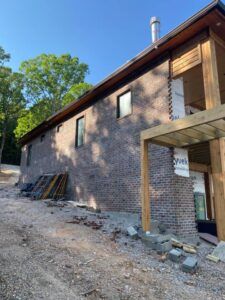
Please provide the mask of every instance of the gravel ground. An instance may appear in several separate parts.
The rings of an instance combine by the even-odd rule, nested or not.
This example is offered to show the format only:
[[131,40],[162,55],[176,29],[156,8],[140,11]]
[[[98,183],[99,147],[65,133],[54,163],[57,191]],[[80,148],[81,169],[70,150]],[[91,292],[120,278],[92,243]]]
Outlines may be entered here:
[[[216,264],[205,259],[205,255],[212,252],[213,246],[202,242],[198,249],[199,270],[193,276],[182,272],[179,265],[169,261],[161,262],[161,257],[148,249],[139,240],[135,241],[125,235],[124,215],[120,217],[110,214],[96,214],[77,208],[70,204],[64,207],[48,206],[46,201],[32,201],[28,198],[19,197],[17,188],[1,185],[0,192],[0,299],[20,299],[24,300],[39,299],[49,299],[60,300],[69,299],[195,299],[225,299],[225,264],[221,262]],[[87,216],[87,220],[103,223],[102,229],[96,230],[83,224],[85,221],[78,224],[66,223],[76,219],[77,216]]]

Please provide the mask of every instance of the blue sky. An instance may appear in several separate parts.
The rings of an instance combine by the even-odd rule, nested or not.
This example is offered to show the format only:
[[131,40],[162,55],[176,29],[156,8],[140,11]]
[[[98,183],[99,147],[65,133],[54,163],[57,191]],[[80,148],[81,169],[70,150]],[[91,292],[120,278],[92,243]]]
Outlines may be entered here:
[[128,60],[135,56],[150,44],[150,36],[149,21],[151,16],[158,16],[161,20],[161,36],[173,29],[211,1],[207,0],[113,0],[9,0],[1,2],[0,35],[0,45],[12,56],[10,66],[16,71],[22,61],[36,56],[42,53],[53,53],[58,55],[64,53],[70,53],[74,56],[78,56],[81,60],[89,65],[90,73],[87,78],[88,82],[95,84],[111,73],[117,68]]

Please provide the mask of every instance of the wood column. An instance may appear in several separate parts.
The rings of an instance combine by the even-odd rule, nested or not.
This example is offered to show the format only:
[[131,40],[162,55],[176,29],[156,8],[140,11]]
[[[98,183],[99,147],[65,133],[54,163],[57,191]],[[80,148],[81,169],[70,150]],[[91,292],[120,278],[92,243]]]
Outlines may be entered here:
[[150,231],[150,205],[149,180],[149,166],[148,147],[148,142],[142,139],[141,140],[141,192],[142,212],[142,227],[144,231]]
[[[215,214],[217,229],[218,240],[225,240],[225,142],[224,138],[220,138],[209,142],[210,144],[210,151],[212,172],[212,176],[214,189],[215,202]],[[209,37],[210,38],[202,43],[202,63],[204,84],[206,109],[210,109],[221,104],[218,74],[216,54],[215,42],[213,38]]]

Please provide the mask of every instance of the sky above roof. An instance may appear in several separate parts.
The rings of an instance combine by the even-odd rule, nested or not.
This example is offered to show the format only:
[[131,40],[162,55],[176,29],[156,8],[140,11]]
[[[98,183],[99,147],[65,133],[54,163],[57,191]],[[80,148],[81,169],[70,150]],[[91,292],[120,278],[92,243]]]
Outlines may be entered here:
[[9,65],[13,70],[17,71],[21,62],[34,57],[42,53],[53,53],[59,55],[65,53],[69,53],[73,56],[78,56],[82,62],[88,63],[90,69],[90,73],[87,77],[87,81],[93,84],[96,84],[147,47],[151,42],[149,22],[151,16],[158,16],[161,21],[161,36],[163,36],[205,6],[211,2],[208,0],[160,0],[155,1],[151,0],[35,0],[9,0],[1,2],[0,35],[0,44],[5,50],[11,54],[11,60]]

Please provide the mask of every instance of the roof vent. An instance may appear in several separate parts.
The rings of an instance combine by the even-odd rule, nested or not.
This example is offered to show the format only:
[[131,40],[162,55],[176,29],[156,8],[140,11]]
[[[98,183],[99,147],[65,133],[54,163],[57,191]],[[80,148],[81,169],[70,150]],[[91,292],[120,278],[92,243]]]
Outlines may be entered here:
[[151,17],[150,22],[151,31],[152,39],[152,43],[155,43],[160,37],[160,22],[159,18],[158,18],[154,16],[155,17]]

